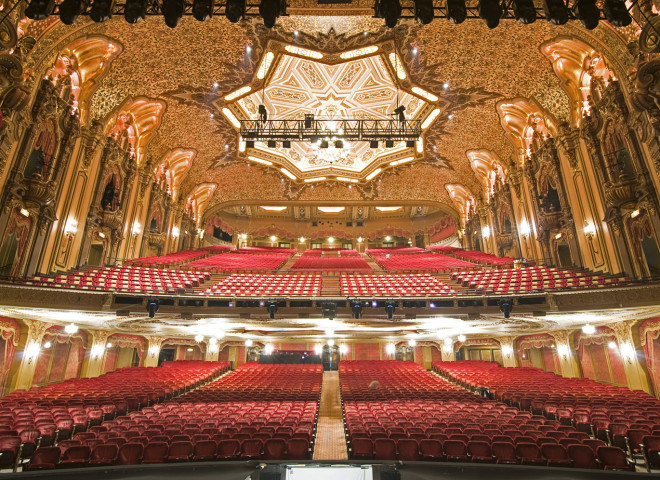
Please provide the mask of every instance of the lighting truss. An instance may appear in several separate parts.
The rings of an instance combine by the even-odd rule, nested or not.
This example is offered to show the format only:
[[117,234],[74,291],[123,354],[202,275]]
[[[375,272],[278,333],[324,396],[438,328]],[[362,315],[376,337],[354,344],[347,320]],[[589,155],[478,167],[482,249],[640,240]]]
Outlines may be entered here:
[[278,141],[309,141],[313,142],[322,139],[335,140],[370,141],[391,140],[395,141],[416,140],[422,135],[421,120],[417,119],[404,120],[392,119],[320,119],[306,120],[284,119],[274,119],[272,120],[240,120],[240,134],[244,140],[263,141],[273,140]]
[[[146,16],[163,15],[162,5],[164,0],[147,0]],[[500,2],[502,9],[501,19],[515,19],[513,8],[513,0],[504,0]],[[402,0],[401,5],[402,9],[401,18],[415,18],[414,2],[410,0]],[[448,18],[446,0],[434,0],[434,7],[435,18]],[[479,19],[478,2],[467,1],[466,7],[468,19]],[[259,17],[259,3],[246,2],[245,16],[252,17]],[[112,14],[118,16],[124,15],[127,0],[118,0],[113,3]],[[218,2],[214,4],[213,15],[225,16],[226,2]],[[577,20],[574,10],[576,0],[564,0],[567,7],[570,20]],[[193,16],[193,2],[189,0],[184,0],[184,7],[183,16]],[[94,0],[83,4],[84,8],[79,15],[89,15]],[[546,19],[545,13],[541,4],[536,4],[537,19]],[[51,15],[59,15],[60,4],[57,3]],[[633,0],[630,8],[636,4],[638,0]],[[604,16],[601,11],[600,19],[605,20]]]
[[[146,16],[163,16],[163,0],[147,0]],[[245,16],[252,17],[260,17],[259,10],[259,3],[254,3],[246,2],[245,7]],[[126,4],[126,0],[119,0],[113,3],[112,12],[113,16],[123,16],[125,11]],[[225,16],[226,4],[225,2],[214,3],[213,15]],[[193,1],[185,0],[183,16],[193,16]],[[86,8],[79,14],[87,17],[90,13],[93,0],[86,4]],[[52,15],[59,15],[60,3],[56,4]],[[285,13],[281,16],[287,16]]]
[[[505,20],[512,19],[516,19],[513,8],[514,4],[514,0],[500,0],[500,4],[502,11],[500,18]],[[446,0],[433,0],[435,19],[448,19],[447,3]],[[413,0],[401,0],[401,14],[400,18],[415,18],[415,5]],[[466,7],[467,19],[480,19],[477,1],[466,0]],[[568,16],[569,20],[579,20],[575,11],[576,0],[564,0],[564,4],[568,10]],[[543,2],[535,2],[536,18],[542,20],[547,18],[544,11]],[[378,0],[375,1],[374,8],[375,16],[382,18],[378,13]],[[628,9],[630,11],[638,2],[638,0],[632,0],[631,4]],[[606,20],[602,11],[600,11],[600,20]]]

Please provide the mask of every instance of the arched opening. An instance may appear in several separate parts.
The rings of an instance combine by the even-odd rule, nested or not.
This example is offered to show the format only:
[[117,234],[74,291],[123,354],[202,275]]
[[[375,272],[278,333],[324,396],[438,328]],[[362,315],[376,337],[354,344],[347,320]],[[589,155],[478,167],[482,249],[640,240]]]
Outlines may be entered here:
[[565,268],[573,267],[573,263],[570,248],[567,242],[563,241],[557,244],[557,255],[559,266]]
[[651,277],[660,277],[660,250],[656,242],[655,238],[645,235],[641,242],[642,251],[648,268],[648,272]]
[[114,334],[109,337],[106,346],[104,361],[102,370],[104,373],[111,372],[120,368],[138,366],[141,364],[144,350],[145,350],[145,341],[142,337],[122,334]]
[[18,261],[18,237],[14,234],[8,235],[0,248],[0,277],[7,277],[11,276],[17,261]]
[[85,355],[85,345],[87,345],[87,334],[82,331],[72,335],[65,333],[63,327],[50,327],[44,336],[41,350],[37,360],[33,380],[33,385],[44,385],[79,377]]
[[95,243],[90,246],[89,256],[87,264],[90,266],[102,266],[103,264],[104,249],[104,245],[100,243]]

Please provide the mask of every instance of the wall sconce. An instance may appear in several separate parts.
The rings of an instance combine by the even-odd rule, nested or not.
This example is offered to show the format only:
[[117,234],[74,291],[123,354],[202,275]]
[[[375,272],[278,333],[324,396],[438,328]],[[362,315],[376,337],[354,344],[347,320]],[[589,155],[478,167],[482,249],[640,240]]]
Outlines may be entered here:
[[66,224],[64,230],[64,234],[68,237],[70,238],[74,236],[77,232],[77,223],[74,219],[69,219]]
[[609,341],[608,344],[608,348],[612,349],[616,349],[617,347],[617,346],[616,342],[612,341]]
[[633,346],[629,343],[625,343],[620,346],[620,352],[622,357],[628,364],[632,364],[632,360],[636,357],[636,352]]
[[583,230],[586,237],[589,238],[593,238],[596,234],[596,228],[594,224],[590,222],[588,222],[584,228]]
[[172,228],[172,237],[174,238],[178,238],[180,234],[180,230],[178,227],[174,226]]
[[156,345],[151,345],[153,346],[150,346],[148,351],[151,356],[155,356],[159,353],[160,349],[160,347]]
[[531,232],[531,229],[529,223],[525,220],[524,220],[520,223],[519,230],[520,234],[524,237],[528,237]]
[[631,218],[635,218],[641,214],[639,213],[641,213],[639,209],[637,209],[632,212],[631,212],[630,216]]
[[48,341],[44,343],[43,347],[44,349],[48,349],[51,348],[52,344],[50,341]]
[[98,232],[98,237],[103,239],[106,238],[106,237],[105,233],[101,232]]
[[251,347],[253,345],[253,341],[251,339],[247,339],[246,341],[245,339],[245,346],[247,347]]
[[334,243],[334,237],[329,237],[328,239],[328,243]]
[[391,235],[390,237],[389,235],[385,237],[385,241],[390,242],[391,240]]
[[363,238],[361,236],[357,238],[358,243],[362,243],[363,242]]
[[322,351],[322,346],[320,344],[316,344],[318,345],[315,345],[314,350],[316,355],[321,355]]
[[215,343],[210,343],[208,347],[208,351],[211,353],[216,353],[220,350],[219,349],[217,342]]
[[304,243],[306,239],[304,239],[306,238],[302,236],[299,238],[299,242],[302,243]]
[[132,227],[132,234],[135,238],[136,237],[141,234],[141,226],[139,222],[135,221]]
[[563,234],[560,232],[561,233],[557,233],[554,238],[558,240],[562,238]]
[[37,358],[39,354],[41,349],[39,344],[35,342],[33,342],[25,348],[24,353],[24,354],[27,359],[27,363],[30,364]]
[[109,349],[113,347],[113,344],[110,342],[109,341],[106,345],[106,349],[107,348]]
[[240,233],[240,237],[242,240],[246,240],[247,239],[247,235],[246,233],[242,233],[241,235]]
[[394,344],[390,343],[385,346],[385,350],[388,355],[394,355],[396,352],[396,348]]
[[271,237],[270,235],[270,240],[271,242],[275,242],[277,239],[278,238],[274,235],[272,235]]
[[21,208],[19,211],[20,214],[25,217],[29,217],[30,216],[30,212],[24,208]]
[[557,351],[561,358],[566,358],[569,356],[570,350],[568,346],[562,344],[557,346]]
[[501,348],[502,354],[505,356],[510,356],[513,352],[513,348],[507,345],[503,345]]
[[97,344],[92,346],[91,353],[92,358],[97,358],[102,356],[106,348],[102,345]]
[[339,350],[340,354],[344,355],[348,353],[348,347],[346,345],[342,344],[341,346],[340,344]]
[[482,237],[485,238],[489,237],[490,235],[490,227],[487,225],[482,228]]
[[418,344],[417,343],[415,339],[411,339],[408,341],[408,345],[412,347],[414,347]]

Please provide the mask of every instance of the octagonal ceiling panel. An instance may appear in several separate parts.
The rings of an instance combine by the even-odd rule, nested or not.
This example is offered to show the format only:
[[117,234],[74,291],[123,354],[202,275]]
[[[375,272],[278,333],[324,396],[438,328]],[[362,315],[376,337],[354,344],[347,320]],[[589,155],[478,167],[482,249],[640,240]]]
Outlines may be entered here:
[[[437,97],[415,86],[417,95],[398,87],[394,77],[395,65],[403,77],[407,74],[397,58],[392,65],[381,48],[375,45],[361,49],[331,55],[287,45],[284,50],[302,55],[278,52],[265,72],[260,68],[258,75],[266,76],[270,72],[262,89],[253,90],[247,85],[224,97],[232,102],[227,105],[237,119],[258,119],[258,105],[265,104],[270,119],[289,119],[302,120],[306,114],[313,114],[316,119],[340,120],[345,119],[392,119],[394,110],[400,105],[405,107],[406,118],[425,120],[435,107],[423,95],[437,99]],[[343,132],[333,123],[329,123],[330,128],[327,132],[328,148],[320,148],[318,143],[292,141],[291,148],[283,148],[280,142],[276,148],[268,147],[265,142],[257,142],[254,149],[247,149],[246,154],[250,160],[260,159],[286,169],[299,179],[310,181],[325,178],[356,182],[374,179],[368,175],[378,167],[393,162],[406,163],[422,156],[423,152],[406,146],[404,142],[397,142],[389,149],[381,142],[378,148],[370,148],[369,142],[343,142],[343,146],[337,148],[332,141],[334,136]],[[264,58],[272,54],[269,50]]]

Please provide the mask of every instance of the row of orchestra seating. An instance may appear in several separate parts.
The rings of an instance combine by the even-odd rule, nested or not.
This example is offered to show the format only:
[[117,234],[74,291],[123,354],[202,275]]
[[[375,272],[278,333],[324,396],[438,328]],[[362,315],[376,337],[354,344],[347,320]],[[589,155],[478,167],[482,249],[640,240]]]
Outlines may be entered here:
[[614,287],[631,281],[624,276],[609,276],[593,274],[588,272],[541,266],[517,269],[507,269],[453,272],[450,276],[453,280],[479,292],[490,294],[504,294],[527,293],[537,291],[548,291],[568,289],[580,289]]
[[0,449],[3,453],[0,457],[0,464],[11,458],[10,466],[15,467],[19,461],[28,459],[37,448],[46,447],[66,441],[79,432],[92,431],[96,429],[107,429],[101,424],[177,396],[217,377],[230,368],[229,362],[178,361],[165,363],[160,367],[137,367],[123,368],[99,377],[74,379],[24,391],[18,389],[0,400]]
[[370,248],[366,250],[366,254],[387,254],[410,253],[415,253],[424,252],[424,249],[419,247],[386,247],[382,248]]
[[412,271],[447,271],[462,268],[478,267],[476,264],[438,253],[421,252],[415,253],[374,253],[369,255],[384,269],[391,272]]
[[209,279],[209,273],[191,270],[165,269],[126,265],[111,267],[97,267],[70,273],[64,273],[47,276],[43,275],[34,275],[24,283],[28,285],[85,290],[118,291],[136,293],[158,293],[162,294],[173,293],[192,288]]
[[[419,460],[476,462],[634,470],[634,466],[628,459],[624,450],[578,431],[573,425],[478,396],[460,386],[452,384],[411,362],[381,361],[342,361],[339,366],[346,432],[351,458],[385,460]],[[458,364],[465,362],[446,362]]]
[[[107,418],[81,429],[55,446],[51,442],[34,449],[24,470],[151,463],[249,459],[284,460],[302,460],[311,458],[314,441],[323,368],[319,365],[263,365],[248,363],[211,383],[207,383],[186,394],[121,415]],[[200,362],[218,366],[226,363]],[[172,362],[169,366],[186,362]]]
[[343,274],[340,278],[341,296],[391,297],[396,296],[424,296],[457,295],[456,291],[446,284],[430,274],[371,275],[357,274]]
[[502,368],[497,363],[480,361],[464,361],[460,362],[433,362],[434,370],[470,389],[487,388],[493,398],[534,414],[574,427],[578,431],[624,450],[632,458],[643,454],[647,467],[652,464],[660,468],[660,400],[642,391],[632,391],[626,388],[601,383],[585,378],[566,378],[534,368]]
[[235,274],[225,278],[199,294],[205,295],[239,296],[259,296],[263,297],[290,296],[320,296],[322,279],[321,275],[315,274],[281,275],[247,274]]

